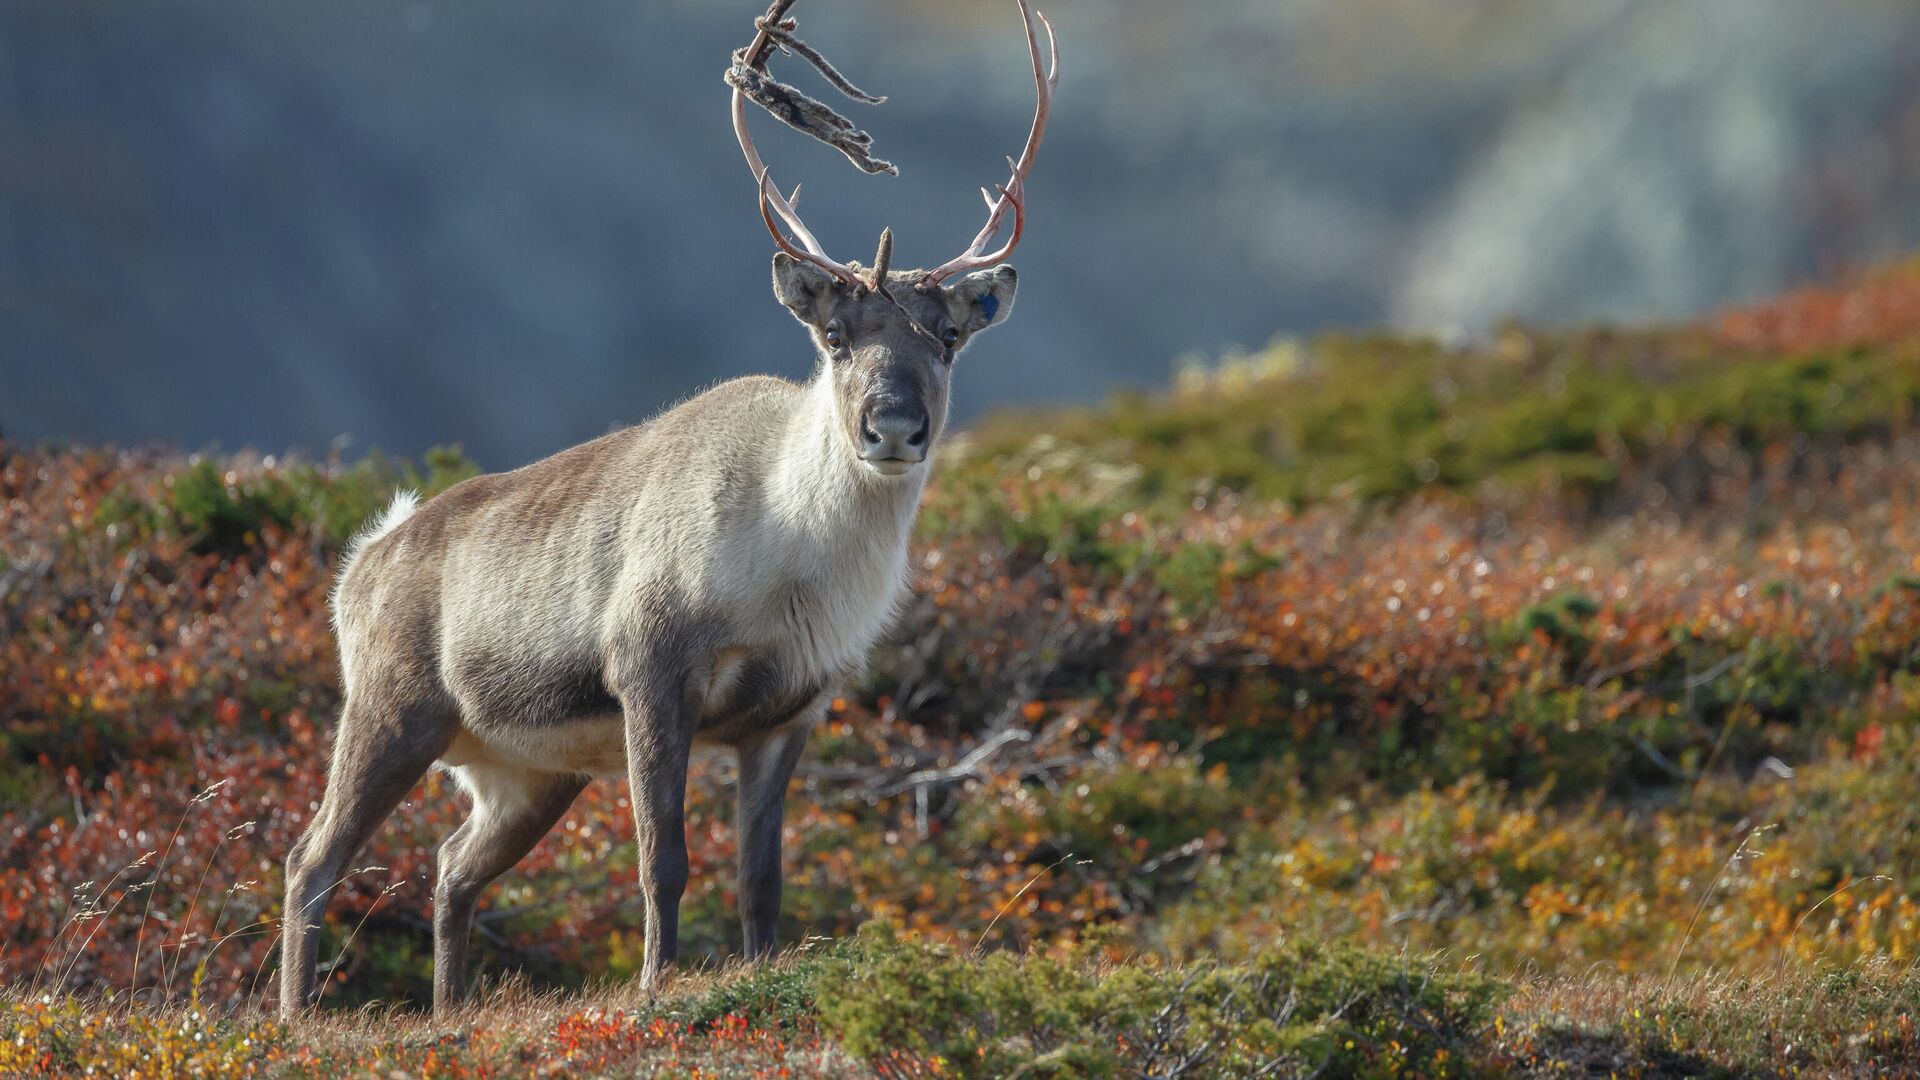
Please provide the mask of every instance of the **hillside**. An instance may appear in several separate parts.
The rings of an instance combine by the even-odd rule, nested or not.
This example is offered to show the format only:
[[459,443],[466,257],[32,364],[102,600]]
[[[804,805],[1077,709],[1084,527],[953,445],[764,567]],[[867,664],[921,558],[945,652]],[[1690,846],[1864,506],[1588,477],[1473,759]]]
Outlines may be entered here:
[[314,461],[88,448],[0,447],[0,1074],[341,1072],[776,1075],[1466,1075],[1568,1071],[1874,1074],[1920,1068],[1920,901],[1912,792],[1920,778],[1920,262],[1680,325],[1573,333],[1507,328],[1483,348],[1374,337],[1294,342],[1185,376],[1167,393],[983,421],[942,462],[920,524],[915,604],[816,736],[790,797],[784,941],[805,943],[770,970],[716,968],[735,940],[729,761],[695,764],[683,946],[696,968],[654,1003],[623,984],[641,959],[629,815],[621,785],[600,782],[484,907],[476,937],[489,1003],[457,1026],[349,1006],[427,999],[432,850],[463,812],[449,784],[429,776],[363,858],[330,913],[328,1017],[287,1029],[269,1020],[281,860],[317,800],[339,692],[324,599],[341,542],[400,485],[440,490],[472,469],[458,454]]

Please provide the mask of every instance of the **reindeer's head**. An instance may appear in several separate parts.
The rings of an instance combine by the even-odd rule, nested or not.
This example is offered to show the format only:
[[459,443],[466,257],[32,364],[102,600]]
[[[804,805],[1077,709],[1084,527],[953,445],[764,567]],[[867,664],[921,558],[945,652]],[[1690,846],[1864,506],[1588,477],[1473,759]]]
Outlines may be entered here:
[[[773,257],[774,294],[810,331],[820,358],[822,376],[833,388],[838,423],[857,457],[884,476],[904,475],[926,459],[945,422],[953,360],[976,333],[1005,319],[1012,309],[1018,275],[1006,263],[1024,231],[1024,182],[1043,138],[1058,68],[1057,47],[1045,16],[1036,16],[1047,35],[1051,64],[1044,67],[1035,14],[1021,1],[1039,101],[1026,146],[997,197],[983,190],[989,211],[986,223],[963,254],[930,270],[891,271],[892,231],[885,231],[872,269],[829,258],[794,210],[799,190],[783,198],[758,155],[745,122],[745,101],[750,97],[793,126],[835,146],[867,172],[898,171],[867,154],[870,138],[824,105],[769,77],[763,64],[774,45],[810,59],[842,92],[871,103],[882,101],[854,88],[817,53],[792,36],[793,23],[784,16],[794,0],[777,0],[759,21],[754,43],[736,53],[729,77],[735,133],[759,187],[760,212],[780,251]],[[999,250],[987,251],[1009,208],[1013,211],[1012,235]],[[776,213],[798,240],[790,242],[774,219]]]
[[776,296],[810,331],[822,364],[822,376],[833,383],[839,424],[857,456],[883,475],[901,475],[925,460],[945,421],[953,360],[974,334],[1006,318],[1012,307],[1018,277],[1010,265],[977,270],[950,284],[924,285],[924,271],[886,272],[884,288],[847,282],[809,262],[780,251],[774,256],[773,285]]

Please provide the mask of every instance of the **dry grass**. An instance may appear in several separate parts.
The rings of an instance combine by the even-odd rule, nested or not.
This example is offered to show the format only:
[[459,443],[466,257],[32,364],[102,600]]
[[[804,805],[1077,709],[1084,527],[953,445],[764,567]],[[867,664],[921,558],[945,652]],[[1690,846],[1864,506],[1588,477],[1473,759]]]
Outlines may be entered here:
[[[604,981],[580,990],[536,989],[517,978],[492,987],[450,1017],[438,1018],[411,1006],[376,1004],[355,1008],[321,1009],[287,1024],[263,1009],[202,1007],[195,1003],[127,1004],[124,995],[54,998],[0,990],[0,1077],[120,1076],[125,1077],[371,1075],[394,1077],[470,1077],[536,1075],[747,1077],[844,1077],[867,1075],[864,1065],[802,1030],[755,1025],[742,1017],[691,1019],[711,992],[742,979],[738,965],[717,971],[678,973],[665,991],[650,997],[628,981]],[[791,953],[775,969],[793,965]]]
[[1598,973],[1521,978],[1502,1013],[1497,1040],[1511,1067],[1521,1072],[1641,1075],[1765,1075],[1874,1076],[1908,1074],[1920,1066],[1920,1042],[1913,1019],[1920,1000],[1920,974],[1915,968],[1865,963],[1826,972],[1802,969],[1761,976],[1702,975],[1673,983],[1651,976],[1625,977]]
[[[849,1077],[874,1075],[868,1064],[844,1053],[809,1020],[781,1027],[763,1016],[728,1016],[712,1022],[688,1022],[712,992],[742,985],[742,968],[681,974],[666,992],[650,1000],[631,983],[605,983],[577,991],[537,991],[518,981],[499,986],[445,1021],[411,1008],[380,1006],[321,1011],[287,1026],[259,1012],[220,1013],[187,1005],[138,1006],[129,1013],[118,999],[29,1000],[16,993],[0,993],[0,1076],[251,1076],[360,1075],[443,1077],[522,1075],[768,1077]],[[1824,971],[1798,969],[1765,976],[1698,975],[1669,984],[1660,974],[1514,975],[1495,1020],[1455,1053],[1441,1056],[1449,1075],[1788,1076],[1875,1076],[1909,1074],[1920,1065],[1920,1039],[1913,1020],[1920,1003],[1920,970],[1880,962]],[[776,969],[792,971],[800,959],[789,953]],[[1372,1075],[1368,1069],[1334,1070],[1328,1075]],[[936,1064],[925,1075],[949,1075]]]

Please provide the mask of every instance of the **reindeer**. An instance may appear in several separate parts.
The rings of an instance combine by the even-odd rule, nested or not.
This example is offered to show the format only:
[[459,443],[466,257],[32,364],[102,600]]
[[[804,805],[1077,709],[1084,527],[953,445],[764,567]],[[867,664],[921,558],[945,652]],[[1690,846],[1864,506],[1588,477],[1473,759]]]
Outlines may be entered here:
[[[291,1017],[315,1003],[318,923],[350,861],[429,767],[446,766],[472,800],[471,814],[440,847],[434,899],[434,1013],[445,1014],[464,998],[470,925],[482,890],[529,852],[595,776],[623,775],[630,781],[645,929],[641,986],[652,992],[676,957],[678,909],[689,875],[683,813],[689,754],[696,743],[722,744],[738,754],[739,894],[746,956],[759,959],[772,952],[781,895],[781,826],[786,789],[811,727],[890,621],[905,585],[908,535],[946,415],[953,361],[975,335],[1009,316],[1018,279],[1007,261],[1024,231],[1024,186],[1046,127],[1059,61],[1051,27],[1042,16],[1050,59],[1044,68],[1035,14],[1020,0],[1039,100],[1026,145],[973,242],[961,255],[930,270],[891,270],[891,232],[885,230],[872,268],[832,260],[770,178],[745,125],[748,99],[840,149],[867,171],[894,171],[865,153],[869,140],[836,113],[766,74],[772,49],[802,54],[848,93],[870,101],[794,35],[788,0],[776,0],[729,71],[733,124],[774,243],[773,294],[810,332],[818,363],[805,383],[755,375],[724,383],[650,420],[510,472],[472,478],[421,504],[405,493],[347,550],[331,602],[346,692],[322,804],[287,859],[280,1011]],[[1012,210],[1010,239],[988,250]]]

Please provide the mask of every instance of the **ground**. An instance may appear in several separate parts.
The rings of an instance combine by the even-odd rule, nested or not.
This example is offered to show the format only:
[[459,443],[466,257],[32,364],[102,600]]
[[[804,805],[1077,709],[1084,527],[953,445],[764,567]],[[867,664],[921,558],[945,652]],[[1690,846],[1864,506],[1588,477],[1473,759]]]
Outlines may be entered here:
[[694,767],[684,972],[654,1001],[631,987],[641,942],[624,788],[599,783],[482,909],[480,1006],[450,1023],[428,1020],[432,852],[465,810],[443,777],[426,779],[348,877],[329,916],[326,1011],[289,1027],[270,1019],[281,860],[318,800],[339,694],[324,595],[344,540],[400,486],[440,489],[471,470],[456,454],[341,462],[84,447],[0,449],[0,1074],[480,1075],[1085,1075],[1880,1074],[1919,1070],[1915,803],[1920,747],[1920,265],[1905,264],[1678,326],[1558,333],[1513,328],[1472,347],[1384,337],[1288,342],[1182,376],[1163,394],[986,421],[945,448],[915,543],[916,602],[817,735],[790,796],[784,959],[766,970],[732,968],[730,762],[706,757]]

